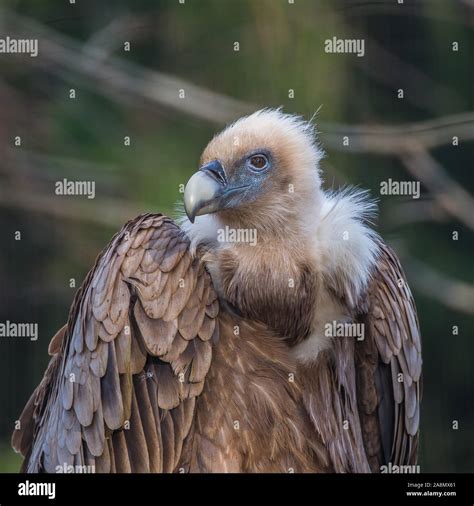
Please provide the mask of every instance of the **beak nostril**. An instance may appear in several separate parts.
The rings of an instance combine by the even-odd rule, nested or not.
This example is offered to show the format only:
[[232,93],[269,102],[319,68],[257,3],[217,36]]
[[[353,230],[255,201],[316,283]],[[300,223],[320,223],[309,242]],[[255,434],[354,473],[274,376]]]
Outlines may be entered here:
[[223,185],[227,185],[227,177],[224,168],[219,160],[213,160],[213,161],[203,166],[198,170],[206,172],[218,182]]
[[221,173],[216,170],[210,170],[211,174],[217,179],[215,180],[219,180],[219,181],[224,183],[225,182],[221,174]]

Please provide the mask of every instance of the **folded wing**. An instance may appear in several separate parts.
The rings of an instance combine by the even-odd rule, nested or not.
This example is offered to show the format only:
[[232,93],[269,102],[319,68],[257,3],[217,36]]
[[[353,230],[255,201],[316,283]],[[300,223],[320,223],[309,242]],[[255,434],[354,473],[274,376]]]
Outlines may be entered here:
[[381,243],[381,253],[373,279],[369,287],[367,312],[363,316],[368,334],[363,342],[356,344],[357,395],[364,443],[370,466],[373,471],[379,472],[382,465],[415,465],[417,457],[422,376],[421,344],[418,319],[413,299],[398,259],[388,247]]
[[181,229],[165,216],[147,214],[139,217],[125,225],[101,254],[75,297],[67,325],[56,334],[50,345],[51,360],[43,379],[26,405],[12,439],[14,448],[25,456],[23,470],[31,472],[54,472],[66,466],[90,466],[96,472],[172,472],[186,465],[186,442],[191,430],[197,396],[201,393],[212,359],[212,343],[218,340],[218,303],[208,274],[198,256],[193,257],[189,250],[189,241]]

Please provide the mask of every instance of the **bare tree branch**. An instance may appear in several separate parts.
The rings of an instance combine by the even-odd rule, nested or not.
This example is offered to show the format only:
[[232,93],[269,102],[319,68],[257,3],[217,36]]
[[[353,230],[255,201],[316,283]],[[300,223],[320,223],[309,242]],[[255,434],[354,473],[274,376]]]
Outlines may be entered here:
[[424,222],[446,222],[450,216],[433,200],[413,200],[398,204],[396,207],[391,206],[384,212],[384,222],[387,222],[391,228],[400,227],[410,224]]
[[[39,39],[39,57],[30,59],[32,64],[53,66],[60,75],[71,78],[78,75],[88,78],[82,82],[109,97],[111,89],[140,100],[144,99],[157,104],[168,107],[213,123],[222,124],[249,112],[255,107],[195,85],[182,79],[159,72],[146,69],[123,58],[111,57],[103,61],[102,54],[89,45],[82,46],[73,39],[52,30],[39,23],[8,10],[0,10],[0,15],[4,26],[8,26],[10,34],[19,36],[26,33]],[[184,98],[180,98],[180,90],[184,91]]]
[[118,228],[125,222],[144,212],[150,212],[150,209],[135,205],[131,205],[129,201],[112,198],[102,197],[99,205],[91,200],[81,200],[77,197],[68,199],[66,206],[64,199],[36,191],[28,191],[2,184],[0,188],[0,206],[32,212],[50,215],[56,218],[84,222],[107,227]]
[[442,166],[431,155],[426,149],[414,143],[405,151],[400,153],[400,158],[410,173],[421,181],[429,190],[442,209],[457,218],[472,230],[474,227],[474,198],[456,182],[449,177]]
[[[374,125],[350,125],[331,123],[324,123],[320,124],[321,133],[324,143],[335,149],[353,152],[364,152],[389,155],[397,155],[401,152],[411,148],[414,142],[428,149],[444,145],[452,144],[453,137],[457,136],[460,142],[474,140],[474,112],[467,112],[454,115],[437,118],[425,121],[394,126]],[[349,142],[347,146],[343,144],[343,136],[348,136]]]
[[[57,74],[68,80],[76,82],[78,74],[83,78],[81,85],[91,88],[109,98],[114,95],[148,102],[173,109],[219,126],[257,109],[259,105],[240,101],[195,85],[185,80],[163,73],[149,70],[118,57],[111,57],[104,61],[102,53],[93,45],[82,46],[75,40],[58,33],[36,22],[9,11],[0,10],[5,25],[8,20],[9,32],[33,34],[40,39],[40,57],[31,60],[31,64],[52,66]],[[398,155],[400,151],[406,148],[407,142],[415,141],[427,148],[450,144],[454,135],[458,136],[461,141],[474,140],[474,113],[470,112],[427,121],[397,126],[357,126],[321,122],[319,126],[324,144],[333,149],[344,151],[367,152]],[[343,136],[349,136],[349,145],[343,145]],[[185,98],[180,98],[180,90],[184,91]]]
[[461,313],[474,314],[474,286],[461,281],[453,279],[437,271],[418,260],[408,257],[403,262],[406,269],[410,283],[417,290],[428,297],[436,300],[443,305]]

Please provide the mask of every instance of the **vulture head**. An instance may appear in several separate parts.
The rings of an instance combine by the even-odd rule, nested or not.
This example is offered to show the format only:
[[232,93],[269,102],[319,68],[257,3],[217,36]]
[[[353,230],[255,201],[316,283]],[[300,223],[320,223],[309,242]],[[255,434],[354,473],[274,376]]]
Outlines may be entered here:
[[279,110],[264,109],[238,120],[213,138],[203,152],[199,171],[192,176],[186,187],[184,197],[185,210],[191,222],[198,216],[216,212],[222,223],[246,226],[272,228],[281,228],[285,221],[305,213],[318,201],[318,195],[321,191],[321,182],[318,166],[323,153],[315,143],[315,130],[312,124],[296,116],[285,114]]

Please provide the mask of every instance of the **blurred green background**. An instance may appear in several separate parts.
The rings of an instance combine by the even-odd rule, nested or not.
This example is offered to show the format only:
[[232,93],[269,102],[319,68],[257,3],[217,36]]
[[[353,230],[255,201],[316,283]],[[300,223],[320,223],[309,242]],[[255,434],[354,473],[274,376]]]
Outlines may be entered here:
[[[39,39],[39,56],[0,54],[0,321],[39,322],[39,340],[35,341],[0,339],[0,471],[17,471],[20,460],[9,447],[9,438],[18,415],[48,363],[47,347],[51,336],[65,323],[72,296],[100,251],[123,222],[141,212],[175,213],[175,203],[181,200],[180,187],[196,169],[203,146],[225,123],[261,106],[283,106],[285,111],[315,118],[327,156],[323,163],[326,188],[354,184],[369,189],[381,206],[377,229],[401,256],[417,303],[423,337],[424,377],[420,465],[422,472],[474,472],[473,319],[474,305],[473,234],[474,207],[471,194],[473,187],[474,117],[472,80],[474,7],[472,0],[381,1],[270,0],[126,0],[117,1],[65,0],[19,1],[3,0],[0,7],[0,38],[7,36]],[[55,182],[62,179],[95,181],[96,198],[55,196]],[[380,183],[388,179],[421,182],[422,198],[380,195]],[[326,38],[364,38],[365,55],[324,53]],[[21,136],[21,146],[14,146],[16,137]],[[124,145],[124,137],[130,136],[130,146]],[[342,142],[347,134],[349,147]]]

